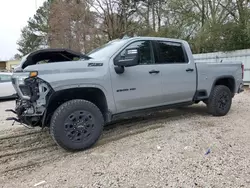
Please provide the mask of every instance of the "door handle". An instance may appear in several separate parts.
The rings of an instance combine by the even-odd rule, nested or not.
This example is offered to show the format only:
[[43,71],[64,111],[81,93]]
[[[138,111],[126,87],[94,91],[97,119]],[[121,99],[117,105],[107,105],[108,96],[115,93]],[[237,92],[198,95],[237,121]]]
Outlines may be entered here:
[[193,72],[195,70],[193,69],[190,68],[186,69],[186,72]]
[[148,72],[151,74],[157,74],[161,72],[157,70],[156,70],[152,70]]

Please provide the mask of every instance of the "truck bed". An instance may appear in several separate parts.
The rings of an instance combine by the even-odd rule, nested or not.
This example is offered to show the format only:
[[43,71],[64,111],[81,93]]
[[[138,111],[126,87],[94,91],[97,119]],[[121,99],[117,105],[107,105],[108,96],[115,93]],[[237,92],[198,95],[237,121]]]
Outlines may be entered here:
[[237,87],[238,87],[242,79],[242,71],[241,62],[229,62],[217,63],[211,62],[203,63],[195,62],[197,70],[197,90],[202,91],[202,90],[207,91],[207,95],[209,95],[211,91],[213,85],[216,81],[217,79],[225,77],[231,77],[235,79],[235,92],[237,91]]

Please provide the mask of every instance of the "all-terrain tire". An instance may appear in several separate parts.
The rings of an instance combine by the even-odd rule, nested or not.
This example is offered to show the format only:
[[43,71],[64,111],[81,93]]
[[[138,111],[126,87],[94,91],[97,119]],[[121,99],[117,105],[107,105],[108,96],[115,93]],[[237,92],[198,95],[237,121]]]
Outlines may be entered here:
[[214,116],[225,116],[229,111],[231,107],[232,101],[232,94],[230,90],[227,86],[222,85],[218,85],[216,86],[215,86],[211,93],[209,98],[207,102],[208,112]]
[[84,150],[89,148],[95,144],[101,135],[103,130],[104,123],[104,119],[102,114],[99,108],[94,104],[88,101],[80,99],[76,99],[65,102],[61,105],[57,109],[54,113],[51,119],[50,130],[53,140],[61,147],[69,151],[75,151]]

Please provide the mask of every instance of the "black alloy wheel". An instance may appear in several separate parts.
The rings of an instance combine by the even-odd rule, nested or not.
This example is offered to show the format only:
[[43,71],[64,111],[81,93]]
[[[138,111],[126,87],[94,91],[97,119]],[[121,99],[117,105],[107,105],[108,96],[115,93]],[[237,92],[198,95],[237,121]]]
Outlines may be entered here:
[[52,116],[51,121],[50,130],[52,137],[57,144],[61,147],[69,151],[84,150],[90,147],[95,144],[101,135],[103,129],[104,123],[104,119],[102,114],[98,107],[94,104],[88,101],[80,99],[75,99],[66,102],[59,106]]

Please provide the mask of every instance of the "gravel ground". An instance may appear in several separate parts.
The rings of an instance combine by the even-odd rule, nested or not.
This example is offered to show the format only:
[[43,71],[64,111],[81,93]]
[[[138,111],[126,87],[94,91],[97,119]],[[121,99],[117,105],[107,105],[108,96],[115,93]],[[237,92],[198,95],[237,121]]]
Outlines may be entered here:
[[[177,110],[170,110],[130,120],[126,120],[107,126],[101,139],[94,147],[84,152],[70,153],[61,149],[54,144],[47,131],[31,130],[18,126],[9,129],[12,123],[4,121],[6,114],[2,109],[14,105],[12,101],[0,103],[0,110],[2,110],[0,132],[0,187],[63,187],[71,188],[90,187],[140,187],[144,188],[149,187],[250,187],[250,90],[234,97],[232,108],[229,114],[224,117],[213,117],[207,114],[205,106],[200,104]],[[206,155],[209,149],[210,153]]]
[[[0,101],[0,113],[1,111],[0,120],[0,131],[3,130],[9,129],[12,128],[12,123],[14,122],[6,121],[7,116],[8,117],[14,116],[13,115],[13,113],[9,112],[5,112],[6,109],[12,109],[14,108],[14,104],[13,100],[11,101]],[[1,131],[0,134],[1,136]]]

